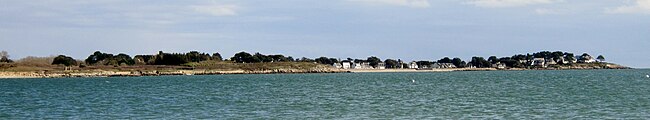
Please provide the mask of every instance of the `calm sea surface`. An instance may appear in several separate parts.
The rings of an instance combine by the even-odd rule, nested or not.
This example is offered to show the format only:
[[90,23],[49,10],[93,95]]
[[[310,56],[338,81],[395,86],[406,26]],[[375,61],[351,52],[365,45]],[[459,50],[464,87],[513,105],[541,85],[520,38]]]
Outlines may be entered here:
[[587,70],[553,71],[487,71],[465,72],[415,73],[354,73],[332,74],[288,74],[254,75],[178,76],[109,78],[13,79],[0,79],[0,119],[273,119],[371,119],[378,118],[401,119],[480,119],[488,118],[505,119],[617,119],[621,118],[642,119],[650,119],[650,78],[646,78],[650,70]]

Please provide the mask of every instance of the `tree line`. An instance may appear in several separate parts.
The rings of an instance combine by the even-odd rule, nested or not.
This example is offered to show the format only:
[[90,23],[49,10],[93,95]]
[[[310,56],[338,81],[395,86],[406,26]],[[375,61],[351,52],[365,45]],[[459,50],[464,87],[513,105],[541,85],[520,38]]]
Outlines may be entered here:
[[[89,55],[84,61],[78,61],[71,57],[63,55],[56,56],[51,64],[58,65],[73,66],[77,65],[86,66],[99,65],[118,66],[141,65],[181,65],[192,62],[211,61],[224,61],[220,53],[204,53],[196,51],[191,51],[187,53],[165,53],[161,51],[157,54],[153,55],[137,55],[133,57],[122,53],[116,55],[109,53],[105,53],[97,51]],[[530,62],[536,58],[542,58],[546,60],[551,60],[560,64],[572,64],[586,61],[594,59],[587,53],[577,56],[572,53],[559,51],[552,52],[548,51],[542,51],[534,53],[521,54],[505,57],[501,57],[491,56],[487,58],[477,56],[473,57],[467,62],[457,57],[454,58],[446,57],[433,61],[412,61],[419,66],[430,66],[437,63],[450,63],[459,68],[468,67],[484,68],[491,67],[495,64],[503,64],[508,67],[515,68],[524,68],[531,67]],[[367,62],[373,67],[379,67],[380,63],[384,63],[386,68],[401,68],[410,66],[410,62],[405,62],[400,59],[387,59],[383,60],[378,57],[373,56],[363,59],[355,59],[351,58],[343,59],[324,57],[320,57],[312,59],[306,57],[296,58],[279,54],[265,55],[258,52],[253,54],[245,52],[240,52],[235,54],[230,58],[224,60],[240,63],[258,63],[281,62],[311,62],[329,65],[345,62],[353,62],[358,63]],[[0,63],[9,63],[13,62],[5,50],[0,53]],[[601,55],[594,58],[599,61],[605,61],[605,57]]]

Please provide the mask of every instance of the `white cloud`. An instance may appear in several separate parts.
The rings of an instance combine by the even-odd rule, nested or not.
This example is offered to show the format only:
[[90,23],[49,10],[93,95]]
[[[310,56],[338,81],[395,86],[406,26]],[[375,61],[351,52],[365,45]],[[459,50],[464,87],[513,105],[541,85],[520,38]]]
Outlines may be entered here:
[[380,4],[391,5],[404,6],[418,8],[425,8],[430,7],[430,3],[426,0],[350,0],[348,1],[361,2],[372,4]]
[[237,15],[237,14],[236,10],[240,7],[236,5],[204,5],[202,6],[190,6],[197,12],[208,14],[215,16],[228,16]]
[[474,5],[480,7],[488,7],[492,8],[501,7],[517,7],[530,5],[545,4],[549,4],[554,3],[561,2],[564,0],[471,0],[473,1],[466,2],[464,3]]
[[623,6],[611,9],[606,9],[605,13],[619,13],[623,14],[628,13],[635,13],[650,14],[650,0],[636,0],[635,4],[633,5]]

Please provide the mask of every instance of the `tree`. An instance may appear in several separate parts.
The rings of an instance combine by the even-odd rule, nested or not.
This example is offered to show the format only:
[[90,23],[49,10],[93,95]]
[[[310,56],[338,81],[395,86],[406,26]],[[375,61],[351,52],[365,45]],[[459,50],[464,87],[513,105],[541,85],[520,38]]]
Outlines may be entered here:
[[216,52],[218,53],[213,53],[212,56],[211,60],[220,61],[224,60],[223,59],[220,53]]
[[315,62],[322,64],[331,65],[335,62],[331,61],[332,60],[326,57],[320,57],[316,59],[315,58]]
[[272,58],[265,55],[261,54],[259,52],[254,55],[253,56],[261,61],[258,62],[272,62],[273,60]]
[[211,56],[209,54],[205,53],[201,53],[197,51],[190,51],[190,52],[185,54],[185,56],[188,60],[186,61],[195,62],[206,61],[211,59]]
[[4,62],[5,63],[11,63],[14,61],[8,58],[10,57],[7,51],[1,51],[0,54],[0,63]]
[[304,57],[301,58],[295,61],[302,62],[315,62],[315,60]]
[[155,61],[155,65],[179,65],[187,63],[191,62],[189,60],[189,59],[186,54],[176,53],[164,53],[160,52],[156,57]]
[[552,58],[557,61],[558,60],[562,59],[564,56],[564,52],[560,51],[556,51],[556,52],[551,53],[551,58]]
[[283,55],[269,55],[269,57],[271,57],[273,62],[289,62],[293,61],[293,58],[291,57],[286,57]]
[[358,59],[354,59],[353,62],[357,63],[368,62],[366,60]]
[[[83,62],[85,62],[89,65],[101,64],[102,65],[123,65],[121,64],[129,65],[133,65],[135,64],[135,60],[127,54],[121,53],[116,56],[112,55],[114,54],[103,53],[99,51],[96,51],[91,55]],[[163,56],[156,58],[156,62],[157,61],[165,60],[162,58],[169,59],[171,58],[169,57],[161,57]],[[141,60],[143,60],[143,62],[149,62],[145,60],[141,55]],[[174,64],[169,64],[171,65],[176,65]],[[164,64],[167,65],[169,65],[168,64]]]
[[261,62],[260,58],[254,57],[250,54],[245,52],[241,52],[236,54],[230,59],[239,63],[254,63]]
[[463,60],[459,58],[453,58],[451,61],[451,63],[455,65],[456,67],[461,68],[465,67],[465,63],[466,65],[465,61],[461,61]]
[[587,53],[583,53],[580,57],[579,60],[583,60],[583,61],[592,59],[594,58]]
[[564,55],[566,56],[564,57],[565,61],[570,61],[567,63],[573,63],[576,59],[573,53],[565,53]]
[[0,63],[13,63],[13,60],[12,60],[5,56],[2,56],[0,59]]
[[336,58],[329,58],[329,60],[333,63],[331,64],[336,63],[340,63],[340,61]]
[[[130,56],[126,54],[121,53],[119,54],[112,59],[115,60],[117,63],[117,65],[125,64],[128,65],[133,65],[135,64],[135,60],[130,57]],[[114,63],[113,65],[115,65]]]
[[443,58],[437,61],[439,63],[452,63],[452,60],[450,58],[446,57]]
[[399,62],[399,61],[391,59],[386,59],[384,62],[387,68],[391,68],[395,69],[393,68],[398,68],[400,67]]
[[427,61],[417,61],[416,64],[421,67],[424,66],[430,66],[435,62]]
[[379,57],[372,56],[367,58],[367,62],[369,62],[370,66],[375,67],[375,68],[379,66],[378,65],[381,61],[382,63],[381,59],[377,58]]
[[63,65],[68,66],[77,65],[77,64],[76,60],[70,57],[64,55],[60,55],[56,57],[55,57],[52,63],[54,65]]
[[597,59],[601,62],[605,61],[605,57],[603,55],[599,55],[596,59]]
[[490,65],[490,63],[482,57],[472,57],[472,59],[469,64],[476,67],[481,68],[489,67]]
[[498,58],[495,56],[491,56],[488,58],[488,62],[492,63],[490,64],[495,64],[499,62],[500,62]]

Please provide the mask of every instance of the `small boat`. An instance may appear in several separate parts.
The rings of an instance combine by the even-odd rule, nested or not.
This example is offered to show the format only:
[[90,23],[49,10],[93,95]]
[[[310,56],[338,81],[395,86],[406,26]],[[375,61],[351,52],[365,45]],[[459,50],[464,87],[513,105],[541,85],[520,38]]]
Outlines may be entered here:
[[650,78],[650,75],[646,75],[647,78]]

